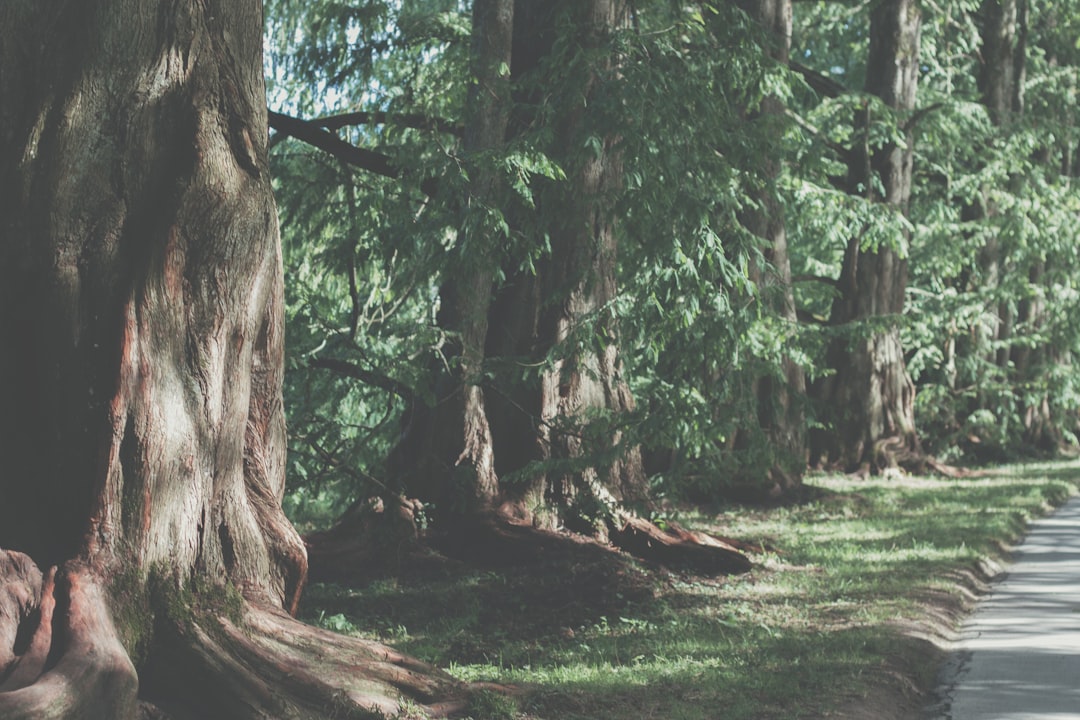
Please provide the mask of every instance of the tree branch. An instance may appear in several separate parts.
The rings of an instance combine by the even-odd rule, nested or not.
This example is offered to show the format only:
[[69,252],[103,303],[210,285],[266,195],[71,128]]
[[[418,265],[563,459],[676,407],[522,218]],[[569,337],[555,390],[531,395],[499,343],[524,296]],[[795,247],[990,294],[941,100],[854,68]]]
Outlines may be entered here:
[[278,113],[271,110],[268,114],[270,126],[279,132],[295,138],[327,152],[333,156],[349,164],[389,178],[400,178],[401,171],[385,154],[352,145],[325,129],[312,122]]
[[810,274],[800,274],[792,276],[791,281],[793,283],[810,282],[816,282],[829,285],[833,287],[838,286],[838,280],[830,277]]
[[801,128],[823,142],[826,146],[838,155],[845,164],[850,164],[853,157],[853,150],[835,142],[824,136],[820,129],[813,125],[794,111],[787,109],[784,113],[791,119]]
[[390,113],[379,111],[371,112],[359,111],[330,116],[310,121],[314,125],[331,131],[352,125],[381,124],[391,123],[416,129],[448,133],[459,137],[464,134],[464,128],[460,125],[441,118],[434,118],[418,114],[407,113],[403,114]]
[[362,368],[354,363],[343,360],[328,358],[314,358],[307,362],[308,368],[329,370],[343,376],[353,378],[370,385],[381,388],[402,398],[411,401],[414,397],[414,393],[411,387],[402,382],[388,376]]
[[851,91],[843,85],[833,79],[795,61],[789,61],[788,66],[793,70],[803,76],[809,86],[819,93],[827,97],[836,98],[850,93]]
[[906,132],[910,131],[929,114],[945,106],[945,102],[938,102],[920,109],[911,115],[902,125],[902,129]]
[[[269,126],[283,135],[290,136],[323,150],[332,156],[348,164],[391,179],[401,179],[402,169],[386,154],[352,145],[316,123],[268,110]],[[433,196],[437,188],[437,182],[433,177],[421,181],[420,188],[425,195]]]
[[828,319],[811,313],[800,308],[797,312],[797,318],[801,323],[817,325],[828,325]]

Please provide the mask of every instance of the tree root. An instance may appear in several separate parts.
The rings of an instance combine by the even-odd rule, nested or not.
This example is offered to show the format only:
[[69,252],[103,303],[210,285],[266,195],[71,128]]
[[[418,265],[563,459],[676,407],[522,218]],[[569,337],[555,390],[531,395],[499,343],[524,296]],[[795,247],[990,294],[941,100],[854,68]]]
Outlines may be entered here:
[[477,518],[450,533],[439,541],[439,547],[453,556],[463,559],[505,565],[526,563],[572,553],[583,558],[589,556],[606,558],[610,563],[618,560],[616,549],[645,561],[671,567],[712,574],[735,574],[749,571],[753,564],[734,544],[706,534],[685,530],[672,522],[665,531],[647,520],[623,511],[607,530],[609,545],[584,536],[539,529],[523,522],[494,513]]
[[[978,472],[943,463],[936,458],[923,452],[916,442],[914,449],[901,437],[892,437],[879,440],[875,445],[875,471],[880,472],[895,471],[899,469],[918,475],[922,475],[932,472],[941,476],[955,479],[976,476]],[[871,468],[865,466],[855,473],[863,477],[869,474]]]
[[[405,706],[415,707],[430,717],[445,717],[463,709],[467,695],[464,686],[442,671],[374,642],[344,636],[303,624],[279,610],[245,604],[241,618],[230,618],[226,614],[202,615],[197,621],[169,621],[163,645],[148,669],[147,694],[154,703],[176,718],[215,718],[237,720],[260,718],[303,719],[393,717]],[[190,693],[193,686],[200,688],[198,693]]]
[[55,568],[43,575],[26,556],[12,552],[0,552],[0,571],[3,575],[3,590],[0,594],[0,667],[0,716],[8,720],[93,720],[134,717],[138,684],[136,671],[118,637],[103,590],[83,565],[71,562],[58,572]]
[[359,584],[382,576],[443,571],[450,560],[429,548],[420,538],[416,517],[422,506],[417,500],[392,495],[385,498],[371,498],[356,503],[346,511],[334,526],[327,530],[310,533],[303,538],[308,554],[308,581]]
[[710,574],[738,574],[748,572],[752,567],[752,562],[732,543],[704,533],[687,530],[673,523],[664,529],[645,519],[624,513],[620,525],[609,530],[609,538],[615,546],[642,559],[671,567],[682,568]]
[[248,720],[307,720],[383,718],[414,711],[429,717],[447,717],[463,712],[471,689],[440,670],[374,642],[343,636],[300,623],[281,609],[262,607],[235,596],[235,602],[177,596],[152,600],[153,634],[147,662],[138,674],[116,631],[104,583],[83,564],[75,561],[43,574],[25,554],[0,551],[0,718],[7,720]]

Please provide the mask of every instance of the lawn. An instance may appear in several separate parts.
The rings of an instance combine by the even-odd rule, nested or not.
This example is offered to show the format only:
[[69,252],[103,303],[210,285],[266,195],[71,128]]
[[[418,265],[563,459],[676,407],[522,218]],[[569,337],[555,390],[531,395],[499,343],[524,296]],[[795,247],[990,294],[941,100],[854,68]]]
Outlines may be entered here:
[[636,564],[625,557],[613,562],[569,555],[507,567],[454,561],[356,587],[317,584],[308,590],[302,612],[306,619],[336,631],[378,639],[439,666],[463,680],[514,685],[520,689],[512,698],[480,692],[471,711],[474,719],[615,720],[756,720],[858,716],[880,706],[873,717],[915,717],[928,698],[945,643],[963,612],[1031,520],[1066,500],[1080,484],[1080,463],[1073,461],[1011,466],[960,479],[893,476],[862,479],[830,475],[810,476],[803,503],[768,509],[733,506],[668,512],[683,525],[754,543],[755,570],[739,577],[705,577]]

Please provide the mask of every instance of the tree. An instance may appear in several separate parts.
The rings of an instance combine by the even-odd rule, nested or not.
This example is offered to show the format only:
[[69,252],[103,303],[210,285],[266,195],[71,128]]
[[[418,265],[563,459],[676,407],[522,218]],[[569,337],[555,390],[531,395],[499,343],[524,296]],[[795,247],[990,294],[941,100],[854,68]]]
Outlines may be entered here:
[[[805,372],[789,351],[781,359],[778,373],[757,378],[753,381],[758,407],[759,423],[779,457],[768,470],[769,492],[777,495],[800,485],[807,458],[805,419],[802,406],[806,392]],[[767,185],[756,193],[753,207],[741,217],[744,226],[765,242],[764,265],[753,263],[751,273],[763,299],[771,305],[770,310],[791,329],[798,325],[783,209],[776,186],[782,171],[782,150],[774,145],[771,155],[765,158],[760,170]],[[738,4],[764,27],[767,55],[785,67],[790,58],[793,12],[790,0],[742,0]],[[783,127],[785,107],[781,98],[771,94],[762,99],[760,110],[752,114],[751,120]]]
[[[838,335],[829,346],[827,364],[835,373],[819,382],[816,393],[833,424],[829,432],[817,432],[813,457],[823,457],[848,469],[889,467],[920,454],[914,419],[914,385],[906,370],[899,325],[903,311],[908,270],[905,252],[909,231],[901,230],[887,246],[867,247],[860,232],[853,233],[848,243],[829,321],[831,326],[849,331]],[[921,14],[917,0],[889,0],[876,5],[871,13],[865,92],[882,102],[865,101],[856,119],[858,142],[848,157],[848,191],[869,201],[885,203],[899,215],[907,212],[911,191],[913,153],[911,128],[905,126],[905,118],[915,108]],[[886,112],[897,129],[882,141],[874,136],[874,113]]]
[[158,704],[175,717],[308,717],[395,712],[402,696],[447,712],[438,701],[462,696],[458,685],[445,675],[384,648],[310,628],[290,619],[307,574],[304,545],[281,511],[285,438],[282,402],[282,278],[279,240],[266,157],[261,5],[257,0],[170,5],[111,0],[99,3],[7,3],[0,10],[0,183],[11,199],[0,225],[1,446],[7,459],[0,483],[0,571],[5,579],[0,597],[0,713],[6,718],[134,718],[139,699]]

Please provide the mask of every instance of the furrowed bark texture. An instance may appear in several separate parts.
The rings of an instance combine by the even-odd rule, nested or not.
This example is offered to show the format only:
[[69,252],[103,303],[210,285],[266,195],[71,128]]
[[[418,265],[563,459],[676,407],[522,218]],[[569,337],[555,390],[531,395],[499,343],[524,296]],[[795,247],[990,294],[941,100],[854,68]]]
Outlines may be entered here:
[[[275,655],[300,664],[310,648],[268,649],[238,665],[235,646],[207,647],[194,630],[227,628],[218,602],[192,607],[184,588],[235,587],[240,603],[280,609],[274,630],[304,639],[317,632],[283,616],[294,606],[306,575],[303,544],[281,511],[285,438],[282,404],[282,274],[279,241],[265,150],[267,124],[261,58],[262,13],[259,0],[149,3],[130,0],[15,2],[0,5],[0,182],[5,211],[0,218],[0,381],[0,546],[23,554],[5,553],[0,608],[0,717],[129,719],[135,713],[136,672],[148,664],[180,678],[210,655],[252,684],[264,682]],[[270,684],[272,698],[256,695],[227,712],[212,706],[196,717],[326,717],[324,697]],[[376,701],[342,699],[342,709],[382,708],[419,686],[407,677],[381,684]],[[381,652],[357,644],[338,659],[323,659],[322,678],[343,661],[363,674]],[[453,682],[434,672],[430,681],[451,692]],[[254,644],[266,628],[247,622]],[[152,578],[172,593],[151,593]],[[177,645],[206,651],[166,652]],[[137,644],[140,668],[128,657]]]
[[[1024,86],[1026,75],[1027,0],[984,0],[980,8],[982,26],[977,83],[992,123],[997,127],[1008,128],[1024,113]],[[999,343],[998,349],[989,353],[991,362],[995,363],[1002,374],[1007,374],[1010,356],[1009,340],[1013,334],[1014,316],[1009,303],[999,302],[989,328],[983,323],[976,329],[980,350],[986,345]],[[1003,274],[1014,271],[997,234],[991,232],[979,254],[979,264],[983,289],[994,292],[1001,283]],[[967,214],[969,219],[987,221],[999,215],[999,210],[989,197],[990,189],[985,188],[981,202]]]
[[[608,306],[616,298],[616,229],[611,204],[622,183],[622,162],[613,147],[617,138],[599,131],[588,109],[605,91],[605,84],[617,81],[617,57],[598,55],[625,20],[625,4],[611,0],[593,0],[578,3],[524,4],[519,10],[515,31],[514,75],[526,83],[552,88],[557,115],[551,119],[555,138],[549,153],[567,173],[567,182],[540,188],[537,216],[519,223],[525,234],[550,238],[551,252],[538,261],[534,275],[517,270],[492,307],[488,352],[494,356],[526,358],[526,364],[544,366],[535,382],[508,386],[492,409],[498,447],[506,452],[496,463],[504,473],[519,472],[531,465],[537,468],[504,489],[504,505],[542,525],[555,526],[574,517],[569,508],[582,497],[613,508],[620,502],[648,499],[640,451],[635,447],[620,448],[621,432],[589,433],[589,416],[599,412],[618,419],[634,409],[633,399],[621,375],[617,323]],[[564,40],[572,52],[598,56],[581,75],[561,77],[551,64],[561,16],[570,20],[574,30]],[[540,120],[520,109],[515,120],[522,128]],[[590,132],[601,139],[594,152],[580,150]],[[535,107],[538,97],[522,92],[517,100],[526,108]]]
[[464,141],[464,153],[479,159],[463,210],[470,215],[440,290],[439,326],[448,332],[450,340],[433,370],[439,376],[437,405],[431,410],[419,410],[413,418],[412,441],[406,446],[414,457],[401,459],[407,468],[409,491],[465,516],[493,507],[498,490],[491,435],[482,385],[485,340],[488,330],[488,315],[500,242],[489,213],[499,206],[500,183],[497,171],[490,167],[486,155],[504,147],[510,110],[510,76],[505,70],[511,61],[515,0],[476,0],[473,7],[473,83],[469,96],[469,112]]
[[[457,341],[449,345],[452,372],[439,371],[438,405],[415,410],[390,460],[407,492],[436,503],[441,524],[462,536],[493,538],[492,522],[548,528],[569,527],[620,544],[662,563],[682,562],[713,572],[742,572],[750,562],[730,545],[710,544],[692,533],[667,533],[628,512],[626,502],[649,500],[640,449],[624,442],[617,422],[634,409],[633,399],[621,374],[617,324],[609,306],[616,296],[616,230],[611,208],[623,178],[615,137],[598,128],[591,108],[618,74],[617,59],[608,47],[611,33],[626,20],[626,4],[617,0],[562,0],[552,3],[514,2],[511,15],[509,4],[490,0],[473,6],[478,92],[473,94],[465,147],[478,152],[506,150],[507,140],[547,122],[553,138],[547,152],[566,172],[566,181],[535,183],[533,208],[499,187],[496,174],[478,172],[468,197],[471,203],[503,198],[502,213],[513,233],[540,248],[549,241],[551,251],[533,259],[534,271],[524,271],[519,239],[509,245],[519,253],[495,252],[496,242],[483,238],[473,242],[463,230],[458,242],[469,252],[456,260],[458,273],[443,280],[439,322]],[[319,537],[320,555],[349,552],[343,543]],[[590,424],[598,414],[617,421],[604,427]],[[591,132],[600,141],[594,150],[582,150]],[[499,262],[507,279],[496,288],[494,281]],[[508,79],[491,71],[507,64],[512,72]]]
[[[534,463],[552,459],[576,460],[586,453],[576,426],[592,410],[626,411],[634,404],[621,378],[614,324],[603,309],[614,296],[615,248],[614,229],[605,203],[621,181],[621,165],[606,146],[592,158],[578,151],[586,104],[579,102],[558,106],[553,155],[571,175],[565,184],[538,192],[542,220],[521,208],[503,208],[516,232],[550,237],[551,253],[537,261],[535,274],[518,271],[518,257],[508,261],[510,279],[500,288],[494,288],[494,272],[500,260],[496,242],[479,243],[490,251],[470,252],[471,269],[443,282],[440,322],[460,338],[460,346],[452,348],[464,369],[449,385],[440,405],[451,408],[443,423],[424,418],[415,428],[425,428],[441,447],[432,462],[430,449],[414,454],[420,461],[404,462],[409,490],[418,489],[422,498],[449,501],[470,482],[490,489],[491,502],[515,516],[531,516],[545,505],[563,503],[573,491],[570,474],[541,472],[511,485],[498,479]],[[557,38],[556,19],[563,15],[574,18],[573,48],[596,52],[625,12],[620,3],[607,0],[548,4],[479,2],[474,10],[478,32],[478,78],[489,78],[471,98],[473,108],[466,136],[467,147],[479,151],[500,150],[511,135],[544,120],[519,109],[511,116],[510,77],[492,76],[490,68],[511,67],[513,80],[534,83]],[[640,495],[645,483],[638,451],[631,449],[599,477],[591,467],[581,471],[588,483],[617,498]],[[534,381],[515,387],[504,383],[495,391],[477,386],[481,363],[494,359],[525,358],[539,367],[553,350],[558,357]],[[602,73],[612,67],[601,62],[569,92],[564,78],[545,77],[556,96],[589,99]],[[611,340],[602,347],[556,351],[591,321]],[[501,196],[491,173],[481,173],[470,198],[481,203]],[[483,462],[467,461],[477,447],[484,447]],[[518,107],[528,106],[530,98],[517,94]],[[446,414],[440,409],[426,415]]]
[[166,565],[186,578],[199,571],[231,579],[248,593],[279,604],[291,602],[303,579],[303,546],[276,506],[283,488],[284,421],[280,395],[282,338],[281,273],[275,214],[262,148],[265,133],[260,56],[261,13],[254,1],[217,9],[208,3],[178,17],[169,5],[114,1],[107,3],[62,3],[5,12],[3,98],[22,98],[5,104],[4,166],[12,204],[3,221],[3,327],[4,431],[0,440],[16,468],[0,480],[5,498],[0,544],[25,550],[47,564],[84,552],[98,564]]
[[[754,386],[758,407],[758,422],[778,458],[761,483],[769,495],[778,496],[798,486],[807,463],[807,450],[804,412],[801,404],[806,394],[806,380],[803,368],[790,357],[784,356],[780,375],[755,378]],[[747,229],[765,241],[765,267],[751,266],[751,272],[764,300],[770,304],[772,312],[794,328],[798,325],[787,242],[785,218],[774,185],[782,172],[778,149],[762,159],[761,174],[768,184],[754,195],[757,206],[740,215],[740,220]],[[783,66],[789,63],[793,17],[791,0],[741,0],[737,4],[768,31],[766,53]],[[773,96],[767,96],[762,100],[760,109],[748,115],[747,122],[774,124],[785,122],[783,101]]]
[[[817,433],[813,456],[849,469],[880,469],[914,461],[921,455],[914,420],[914,385],[906,371],[898,324],[903,311],[908,270],[906,259],[896,247],[863,249],[858,235],[849,241],[838,283],[839,295],[833,305],[829,323],[837,328],[861,323],[864,327],[834,341],[828,350],[828,364],[836,373],[819,384],[818,396],[833,425],[827,433]],[[876,95],[903,117],[915,107],[920,31],[920,13],[918,0],[885,0],[872,10],[866,91]],[[864,129],[862,145],[856,148],[849,169],[849,191],[889,205],[906,214],[911,192],[913,154],[910,130],[905,147],[890,144],[880,148],[869,148],[870,108],[857,116],[857,127]],[[879,179],[884,193],[875,192],[874,176]]]
[[[981,5],[982,33],[978,86],[992,122],[1006,132],[1019,121],[1024,113],[1028,31],[1030,10],[1028,0],[987,0]],[[1051,450],[1060,445],[1061,439],[1051,416],[1052,398],[1023,389],[1051,353],[1045,347],[1030,347],[1023,336],[1037,334],[1042,321],[1041,300],[1036,297],[1022,299],[1015,310],[1009,303],[1000,302],[991,330],[979,329],[983,342],[997,341],[1000,345],[994,359],[1002,374],[1007,374],[1016,388],[1017,411],[1024,426],[1023,442],[1036,449]],[[995,233],[990,235],[980,254],[980,266],[988,289],[995,289],[1006,273],[1026,273],[1032,286],[1040,284],[1045,271],[1045,261],[1037,260],[1025,268]],[[993,223],[1000,210],[985,198],[973,218]],[[1018,175],[1009,179],[1009,191],[1020,195],[1026,180]]]

